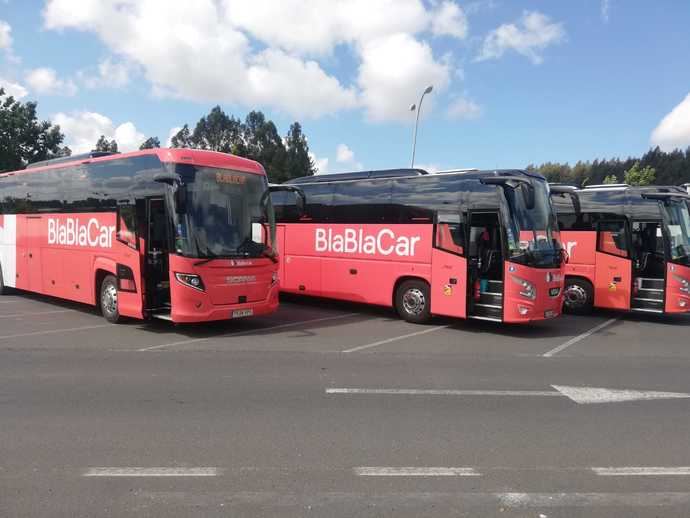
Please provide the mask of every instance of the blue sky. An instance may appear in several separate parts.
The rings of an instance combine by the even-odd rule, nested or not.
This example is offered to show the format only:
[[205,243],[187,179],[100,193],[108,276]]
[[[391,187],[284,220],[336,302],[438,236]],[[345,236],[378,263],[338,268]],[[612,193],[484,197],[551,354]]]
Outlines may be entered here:
[[291,121],[300,120],[322,172],[409,165],[414,115],[409,109],[429,82],[435,89],[424,101],[417,150],[417,164],[437,168],[468,167],[522,167],[533,163],[641,155],[654,143],[668,149],[690,146],[690,3],[682,0],[479,1],[425,0],[53,0],[0,0],[0,83],[24,100],[37,99],[41,117],[60,123],[72,148],[83,151],[103,133],[126,149],[153,135],[165,142],[173,128],[194,123],[216,103],[240,118],[253,108],[263,110],[285,134]]

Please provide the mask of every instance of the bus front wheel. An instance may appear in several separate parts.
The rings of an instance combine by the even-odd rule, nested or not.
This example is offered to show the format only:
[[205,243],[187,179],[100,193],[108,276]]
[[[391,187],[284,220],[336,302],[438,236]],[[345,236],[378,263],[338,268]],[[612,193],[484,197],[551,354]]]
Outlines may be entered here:
[[395,301],[396,309],[400,317],[405,320],[412,323],[421,324],[428,322],[431,318],[430,305],[430,289],[428,284],[423,281],[414,279],[402,282],[396,291]]
[[103,280],[101,284],[100,297],[100,305],[102,314],[107,321],[116,324],[122,321],[118,309],[118,298],[117,281],[115,277],[111,275],[107,275]]
[[564,291],[564,309],[568,312],[573,314],[584,315],[592,312],[594,303],[594,291],[591,283],[583,279],[574,278],[566,279]]

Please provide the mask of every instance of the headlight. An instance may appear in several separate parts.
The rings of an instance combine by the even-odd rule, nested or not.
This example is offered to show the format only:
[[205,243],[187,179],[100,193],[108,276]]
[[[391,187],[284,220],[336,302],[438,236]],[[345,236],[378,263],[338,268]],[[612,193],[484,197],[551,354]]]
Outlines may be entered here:
[[679,291],[686,293],[690,293],[690,282],[686,279],[674,274],[673,276],[675,280],[679,282],[681,286]]
[[206,291],[202,280],[200,276],[192,274],[179,273],[175,273],[175,276],[178,281],[179,282],[184,285],[200,291]]
[[534,285],[530,282],[526,280],[516,276],[511,276],[514,283],[518,284],[521,288],[519,294],[522,296],[531,300],[536,300],[536,289]]

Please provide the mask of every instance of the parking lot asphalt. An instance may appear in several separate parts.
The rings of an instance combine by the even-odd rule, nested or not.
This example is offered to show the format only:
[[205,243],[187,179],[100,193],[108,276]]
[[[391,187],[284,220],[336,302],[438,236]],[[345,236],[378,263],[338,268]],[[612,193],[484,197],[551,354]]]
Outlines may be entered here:
[[690,318],[640,316],[601,311],[590,317],[568,316],[527,326],[505,326],[483,322],[438,319],[426,327],[404,323],[388,309],[304,298],[285,298],[278,313],[267,317],[193,326],[174,326],[165,322],[134,322],[110,326],[90,307],[23,293],[0,298],[0,516],[70,516],[470,516],[569,517],[690,516]]

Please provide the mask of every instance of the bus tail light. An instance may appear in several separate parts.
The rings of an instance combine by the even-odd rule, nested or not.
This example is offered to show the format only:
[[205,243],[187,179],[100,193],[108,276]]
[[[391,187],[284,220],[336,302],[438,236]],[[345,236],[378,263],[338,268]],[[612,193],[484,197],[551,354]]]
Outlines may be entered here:
[[200,276],[193,274],[177,273],[176,271],[175,276],[177,281],[184,285],[199,291],[206,291],[202,280]]
[[536,289],[534,285],[530,282],[517,276],[511,275],[512,280],[521,287],[519,294],[524,297],[531,300],[536,300]]

